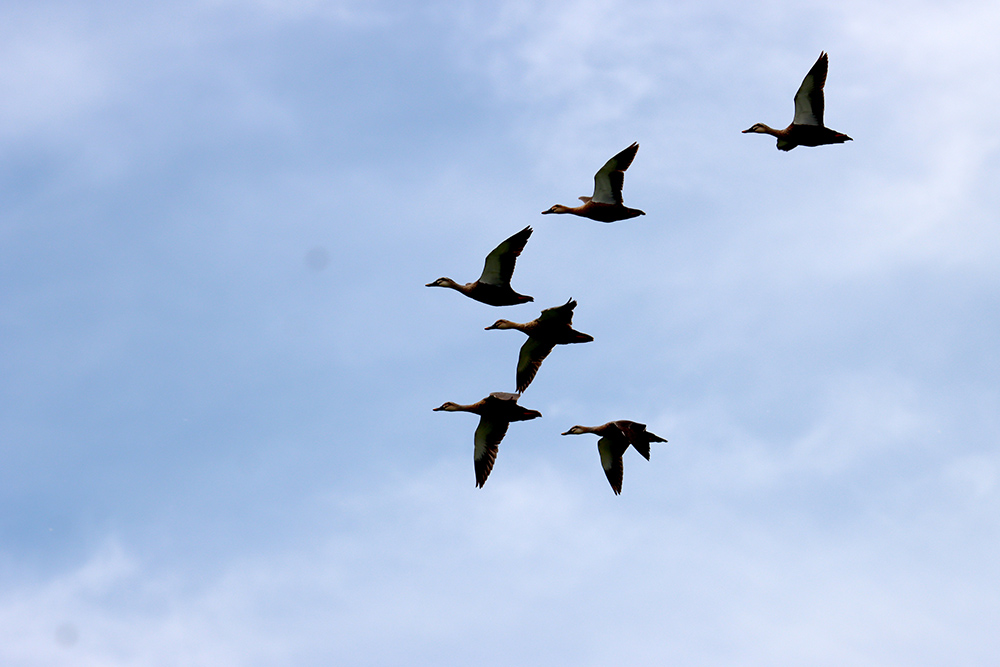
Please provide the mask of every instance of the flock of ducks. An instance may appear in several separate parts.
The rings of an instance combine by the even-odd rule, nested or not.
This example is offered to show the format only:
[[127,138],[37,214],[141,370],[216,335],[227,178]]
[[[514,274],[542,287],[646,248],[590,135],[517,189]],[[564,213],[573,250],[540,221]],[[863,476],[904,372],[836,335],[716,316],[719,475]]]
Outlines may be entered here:
[[[543,361],[557,345],[592,342],[594,337],[572,329],[572,318],[577,302],[571,298],[563,305],[542,310],[537,319],[522,324],[501,318],[485,329],[517,329],[529,337],[520,348],[516,370],[516,393],[496,392],[469,406],[447,401],[433,411],[468,412],[481,416],[474,438],[474,462],[477,488],[484,485],[494,466],[499,446],[511,422],[531,420],[542,416],[540,412],[522,407],[516,402],[533,380]],[[742,132],[768,134],[776,137],[778,150],[789,151],[798,146],[817,146],[851,141],[851,137],[826,127],[823,122],[825,84],[828,68],[828,55],[823,51],[805,77],[794,97],[795,112],[792,123],[780,131],[759,122]],[[535,300],[513,290],[510,284],[516,261],[533,231],[529,225],[505,240],[487,255],[482,273],[476,281],[464,285],[444,276],[425,286],[450,288],[484,304],[498,307],[523,304]],[[593,195],[579,197],[583,204],[573,207],[557,204],[541,213],[546,214],[569,214],[609,223],[645,215],[644,211],[625,207],[622,196],[624,173],[635,158],[639,145],[634,143],[613,157],[595,174]],[[626,420],[618,420],[591,427],[576,425],[561,435],[595,434],[599,436],[598,449],[603,470],[615,494],[621,494],[623,476],[623,455],[630,445],[646,459],[650,459],[650,443],[667,441],[648,430],[645,424]]]

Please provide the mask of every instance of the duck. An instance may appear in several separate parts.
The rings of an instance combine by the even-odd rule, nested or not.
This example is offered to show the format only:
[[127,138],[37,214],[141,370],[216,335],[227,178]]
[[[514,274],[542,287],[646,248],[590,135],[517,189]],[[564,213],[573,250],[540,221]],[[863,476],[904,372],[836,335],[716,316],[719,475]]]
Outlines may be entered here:
[[562,434],[563,436],[590,433],[599,434],[598,448],[603,469],[615,494],[620,496],[623,480],[623,454],[631,444],[647,461],[650,457],[650,442],[668,442],[647,430],[646,424],[625,420],[618,420],[594,427],[589,427],[577,425]]
[[498,452],[498,447],[505,435],[511,422],[531,420],[542,416],[539,411],[525,408],[517,404],[520,395],[515,393],[495,392],[472,405],[463,405],[452,402],[446,402],[432,411],[463,412],[470,412],[480,416],[480,420],[474,436],[474,462],[477,488],[482,488],[491,472]]
[[828,54],[822,51],[819,58],[807,74],[794,97],[795,114],[792,122],[786,129],[778,130],[761,123],[757,123],[742,132],[768,134],[777,137],[777,149],[788,152],[798,146],[815,146],[844,143],[853,139],[849,136],[826,127],[823,122],[824,106],[824,87],[828,70]]
[[517,392],[522,393],[529,386],[543,361],[556,345],[592,342],[593,336],[574,330],[571,325],[573,314],[577,302],[571,298],[561,306],[544,309],[538,318],[526,323],[518,323],[503,319],[498,320],[492,325],[485,327],[486,330],[516,329],[528,335],[528,339],[520,349],[516,373]]
[[479,302],[494,306],[517,305],[534,301],[533,297],[520,294],[511,289],[510,283],[517,258],[521,253],[533,231],[531,227],[527,226],[501,243],[487,255],[482,273],[478,280],[471,283],[461,284],[445,276],[425,285],[427,287],[445,287],[453,289]]
[[623,206],[622,190],[625,170],[630,166],[640,145],[636,142],[614,156],[594,176],[595,185],[593,195],[578,197],[584,204],[574,207],[557,204],[541,213],[545,214],[571,214],[602,222],[609,223],[645,215],[644,211]]

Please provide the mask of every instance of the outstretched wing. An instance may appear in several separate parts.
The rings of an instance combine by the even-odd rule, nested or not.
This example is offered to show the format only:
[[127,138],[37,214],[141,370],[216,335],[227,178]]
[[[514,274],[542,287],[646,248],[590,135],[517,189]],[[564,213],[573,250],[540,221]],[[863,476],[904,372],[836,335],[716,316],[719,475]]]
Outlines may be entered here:
[[509,426],[508,421],[492,419],[486,416],[482,416],[475,433],[474,463],[477,487],[483,487],[493,467],[498,451],[498,446],[505,435]]
[[803,125],[823,126],[824,104],[824,94],[823,90],[828,72],[828,55],[822,51],[819,57],[804,79],[794,98],[795,114],[792,124]]
[[566,303],[561,306],[543,309],[538,319],[538,323],[545,323],[546,326],[553,325],[564,325],[568,326],[572,324],[573,313],[576,306],[577,302],[571,298]]
[[554,344],[542,341],[530,335],[520,349],[516,375],[517,390],[522,393],[529,385],[535,376],[543,361],[554,348]]
[[595,186],[594,193],[590,200],[595,203],[620,205],[623,203],[622,190],[624,179],[624,171],[631,165],[639,146],[636,142],[613,157],[595,174]]
[[629,443],[646,459],[650,460],[650,442],[666,442],[666,440],[648,431],[645,424],[624,420],[613,422],[621,431]]
[[621,493],[623,478],[623,468],[622,455],[624,450],[620,444],[611,439],[606,437],[601,437],[598,442],[598,448],[601,460],[602,467],[611,486],[617,496]]
[[478,282],[501,286],[509,286],[515,266],[516,260],[522,251],[533,230],[529,226],[508,238],[487,255],[483,271]]

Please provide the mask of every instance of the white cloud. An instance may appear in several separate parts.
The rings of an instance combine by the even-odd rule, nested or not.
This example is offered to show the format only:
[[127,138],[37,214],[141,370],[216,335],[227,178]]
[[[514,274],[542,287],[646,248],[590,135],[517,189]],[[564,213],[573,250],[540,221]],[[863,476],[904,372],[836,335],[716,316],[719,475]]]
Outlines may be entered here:
[[945,475],[958,493],[975,501],[997,500],[998,462],[996,455],[977,454],[964,456],[951,462],[945,471]]
[[104,102],[114,82],[103,61],[101,49],[76,18],[71,15],[55,20],[42,21],[42,16],[18,17],[4,21],[3,36],[0,42],[0,86],[5,92],[0,102],[0,136],[9,141],[33,133],[46,131],[79,113],[98,107]]
[[[0,609],[4,630],[0,659],[18,665],[78,664],[107,666],[324,664],[329,662],[439,664],[442,656],[481,653],[482,664],[552,664],[553,656],[572,655],[575,664],[598,666],[616,657],[634,664],[696,663],[764,665],[796,660],[813,664],[936,665],[946,649],[956,661],[976,661],[997,645],[990,629],[974,620],[997,610],[991,591],[999,576],[991,557],[996,534],[970,553],[958,554],[936,543],[934,527],[941,522],[960,532],[974,526],[960,504],[942,503],[932,510],[899,508],[887,517],[859,513],[834,526],[812,520],[807,512],[786,512],[778,523],[746,504],[731,501],[651,503],[634,484],[621,498],[587,483],[582,487],[543,465],[515,475],[510,466],[481,490],[473,489],[466,460],[395,480],[361,496],[330,495],[318,504],[312,519],[327,538],[230,559],[218,574],[197,583],[162,563],[155,568],[113,540],[76,569],[48,580],[9,588]],[[913,524],[927,532],[883,531],[882,522]]]

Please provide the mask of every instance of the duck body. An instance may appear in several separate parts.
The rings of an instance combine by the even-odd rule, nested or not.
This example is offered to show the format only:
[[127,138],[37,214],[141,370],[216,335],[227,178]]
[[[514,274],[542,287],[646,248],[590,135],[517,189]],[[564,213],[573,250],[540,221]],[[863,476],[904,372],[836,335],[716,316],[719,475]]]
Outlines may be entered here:
[[783,151],[789,151],[798,146],[814,147],[824,145],[844,143],[853,139],[844,134],[823,126],[799,124],[792,124],[781,130],[774,129],[762,123],[758,123],[743,132],[748,133],[752,132],[769,134],[777,138],[776,147]]
[[508,285],[495,285],[478,281],[472,283],[460,284],[445,276],[425,286],[447,287],[456,290],[477,301],[492,306],[503,306],[516,305],[534,301],[533,297],[520,294],[516,292]]
[[627,207],[621,204],[611,204],[595,202],[589,197],[579,197],[585,203],[577,207],[572,207],[556,204],[542,214],[571,214],[591,219],[599,222],[610,223],[645,215],[644,211]]
[[516,305],[533,301],[533,297],[520,294],[511,288],[510,283],[516,262],[533,230],[530,225],[499,244],[486,258],[483,271],[478,280],[471,283],[462,284],[444,276],[424,286],[431,287],[444,287],[453,289],[477,301],[493,306],[501,306]]
[[529,386],[543,361],[556,345],[592,342],[594,337],[572,329],[573,311],[578,303],[571,298],[564,305],[543,310],[540,316],[531,322],[519,323],[501,319],[485,329],[516,329],[528,335],[528,339],[520,349],[516,374],[517,391],[522,392]]
[[776,146],[779,150],[789,151],[798,146],[817,146],[844,143],[853,139],[849,136],[826,127],[823,121],[825,103],[824,88],[828,70],[828,55],[822,51],[819,58],[807,74],[794,97],[795,113],[792,124],[781,130],[772,128],[762,123],[757,123],[741,133],[757,133],[768,134],[777,138]]
[[613,157],[594,175],[595,185],[593,196],[578,197],[584,204],[573,207],[557,204],[541,213],[546,214],[571,214],[601,222],[609,223],[645,215],[643,211],[626,207],[623,203],[622,192],[625,171],[631,164],[638,150],[638,143],[634,143]]
[[543,416],[538,411],[527,409],[517,404],[519,394],[499,392],[495,392],[474,404],[466,405],[448,402],[432,410],[455,412],[461,411],[473,413],[481,416],[474,438],[474,462],[477,488],[483,487],[494,465],[499,445],[506,433],[511,422],[529,420]]
[[650,442],[666,442],[666,440],[648,431],[644,424],[627,420],[618,420],[594,427],[576,425],[561,435],[571,435],[589,433],[599,435],[598,446],[602,467],[611,486],[617,496],[621,493],[623,478],[623,454],[631,444],[645,459],[650,460]]

